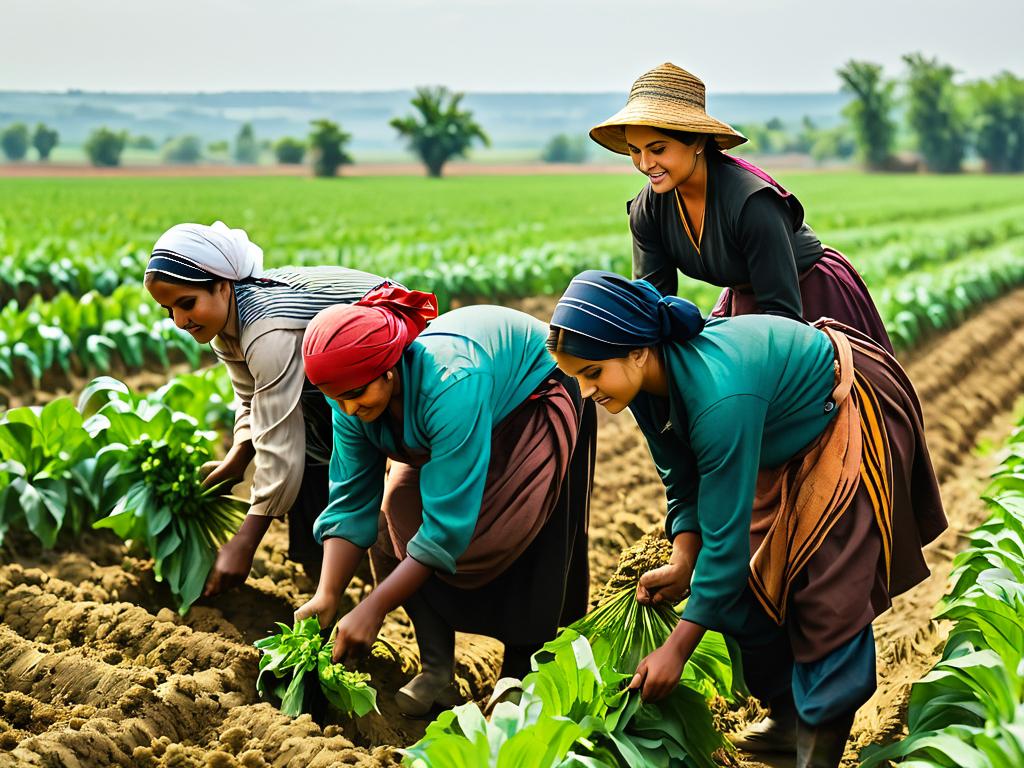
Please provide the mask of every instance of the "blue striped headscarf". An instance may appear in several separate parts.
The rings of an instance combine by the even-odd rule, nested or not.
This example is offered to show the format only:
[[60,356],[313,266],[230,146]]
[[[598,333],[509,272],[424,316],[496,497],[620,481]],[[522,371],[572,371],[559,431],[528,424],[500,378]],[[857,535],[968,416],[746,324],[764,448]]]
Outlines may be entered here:
[[630,350],[652,346],[669,341],[685,341],[699,334],[704,326],[704,320],[698,308],[693,303],[675,296],[662,296],[654,286],[645,280],[631,281],[615,273],[589,269],[573,279],[555,308],[550,326],[569,332],[560,334],[556,350],[589,360],[600,360],[626,356]]

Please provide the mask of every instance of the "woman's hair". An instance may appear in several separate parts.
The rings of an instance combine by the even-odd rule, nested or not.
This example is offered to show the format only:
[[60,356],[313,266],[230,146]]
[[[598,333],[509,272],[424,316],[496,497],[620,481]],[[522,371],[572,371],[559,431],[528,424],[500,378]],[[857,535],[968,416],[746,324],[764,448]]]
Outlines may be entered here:
[[191,286],[202,288],[212,294],[216,287],[224,279],[216,278],[200,281],[188,280],[181,278],[162,272],[147,272],[144,277],[144,285],[148,287],[156,282],[164,282],[172,285]]
[[707,140],[704,145],[705,152],[719,152],[720,149],[713,136],[707,134],[661,128],[653,128],[658,132],[682,143],[688,146],[692,146],[700,137],[705,136]]
[[601,356],[596,358],[593,356],[597,350],[594,341],[583,335],[570,330],[551,326],[546,344],[547,350],[552,353],[563,352],[584,359],[614,359],[627,357],[631,349],[602,345],[600,351]]

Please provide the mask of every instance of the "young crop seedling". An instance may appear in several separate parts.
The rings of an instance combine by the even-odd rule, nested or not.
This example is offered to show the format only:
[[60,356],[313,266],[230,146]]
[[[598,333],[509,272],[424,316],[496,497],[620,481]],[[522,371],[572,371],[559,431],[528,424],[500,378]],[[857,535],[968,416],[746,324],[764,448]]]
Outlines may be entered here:
[[321,691],[331,706],[342,714],[360,717],[372,710],[377,711],[376,690],[369,685],[370,675],[346,669],[344,665],[332,662],[333,642],[324,642],[317,617],[310,617],[295,623],[292,627],[278,622],[279,633],[257,641],[254,645],[262,652],[256,686],[260,696],[277,698],[282,713],[294,717],[310,710],[310,692],[308,687],[314,672]]

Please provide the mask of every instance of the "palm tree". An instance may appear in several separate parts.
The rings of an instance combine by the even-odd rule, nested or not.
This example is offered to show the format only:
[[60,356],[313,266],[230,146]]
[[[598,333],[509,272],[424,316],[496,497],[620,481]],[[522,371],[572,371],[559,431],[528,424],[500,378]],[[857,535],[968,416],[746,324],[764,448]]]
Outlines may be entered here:
[[488,147],[491,141],[474,119],[471,112],[459,108],[463,93],[452,93],[445,87],[419,87],[410,104],[420,113],[419,117],[411,115],[403,118],[394,118],[389,122],[402,136],[408,139],[410,149],[417,153],[426,166],[428,175],[436,178],[441,177],[444,164],[454,157],[464,157],[474,139],[478,139]]

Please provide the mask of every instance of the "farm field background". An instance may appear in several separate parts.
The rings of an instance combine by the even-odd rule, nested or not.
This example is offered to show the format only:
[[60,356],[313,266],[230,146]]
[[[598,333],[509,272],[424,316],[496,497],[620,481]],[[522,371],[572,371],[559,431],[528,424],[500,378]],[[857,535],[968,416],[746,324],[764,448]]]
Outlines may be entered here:
[[[112,373],[151,389],[175,373],[210,361],[160,313],[141,286],[142,269],[154,239],[174,222],[219,220],[244,229],[266,252],[266,265],[343,263],[437,292],[445,305],[486,300],[511,303],[547,319],[554,295],[582,268],[629,269],[630,241],[624,203],[640,188],[640,176],[595,176],[344,179],[332,183],[299,178],[0,180],[0,397],[11,407],[77,393],[93,375]],[[389,706],[390,694],[411,675],[416,663],[412,630],[401,611],[389,619],[384,634],[401,656],[370,663],[384,713],[321,728],[307,717],[292,721],[255,695],[257,653],[250,644],[289,616],[315,586],[286,557],[287,533],[274,530],[262,549],[249,583],[239,592],[200,603],[181,619],[164,585],[156,582],[151,562],[108,536],[90,532],[47,551],[23,532],[8,534],[0,560],[0,765],[265,765],[396,765],[391,747],[407,745],[421,735],[423,724],[401,720]],[[971,449],[980,440],[998,444],[1009,430],[1024,379],[1024,188],[1019,177],[792,174],[779,179],[798,194],[822,241],[845,252],[865,277],[923,401],[930,445],[952,525],[930,552],[934,576],[877,622],[880,689],[858,716],[850,751],[900,732],[910,685],[938,659],[946,629],[930,620],[964,531],[982,521],[985,511],[978,499],[995,459]],[[596,588],[610,576],[624,549],[662,524],[664,495],[640,435],[628,417],[602,418],[591,527],[592,584]],[[465,695],[484,698],[496,675],[501,646],[479,638],[461,637],[458,675]],[[719,291],[683,281],[680,291],[708,310]],[[753,714],[745,709],[716,711],[722,726],[736,726]],[[354,601],[367,588],[365,575],[347,594]],[[197,405],[179,396],[172,408],[187,410]]]

